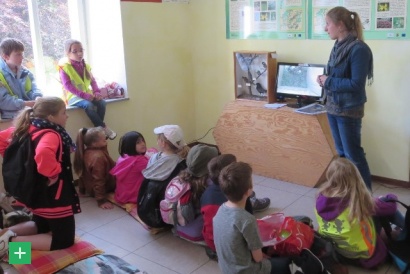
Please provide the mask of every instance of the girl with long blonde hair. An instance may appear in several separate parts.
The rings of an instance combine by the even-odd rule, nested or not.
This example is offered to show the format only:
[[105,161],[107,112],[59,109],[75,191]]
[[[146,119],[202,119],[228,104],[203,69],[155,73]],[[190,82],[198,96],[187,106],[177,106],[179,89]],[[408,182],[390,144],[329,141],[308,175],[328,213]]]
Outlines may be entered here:
[[402,216],[397,219],[394,218],[398,212],[396,203],[389,203],[385,201],[391,198],[398,199],[394,194],[389,194],[385,197],[373,198],[354,163],[345,158],[337,158],[332,161],[327,170],[326,175],[326,181],[319,189],[315,211],[319,227],[318,232],[324,236],[332,239],[335,244],[336,251],[340,255],[341,261],[357,264],[366,268],[373,268],[383,263],[387,256],[387,249],[380,236],[381,228],[379,224],[379,218],[386,217],[389,221],[394,222],[401,227],[405,224]]

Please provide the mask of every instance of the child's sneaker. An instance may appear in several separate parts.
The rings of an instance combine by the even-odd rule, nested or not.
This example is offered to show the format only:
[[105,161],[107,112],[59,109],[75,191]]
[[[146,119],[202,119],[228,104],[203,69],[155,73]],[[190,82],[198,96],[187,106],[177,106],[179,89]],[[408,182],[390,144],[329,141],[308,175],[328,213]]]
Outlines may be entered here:
[[9,242],[10,238],[13,237],[17,236],[15,233],[7,228],[6,228],[0,231],[0,258],[7,254],[8,250]]
[[253,211],[256,212],[262,211],[268,208],[269,208],[270,203],[270,199],[268,198],[258,198],[254,197],[250,199],[252,204]]
[[112,131],[110,128],[106,127],[104,129],[106,135],[110,140],[114,140],[115,139],[117,135],[116,132]]

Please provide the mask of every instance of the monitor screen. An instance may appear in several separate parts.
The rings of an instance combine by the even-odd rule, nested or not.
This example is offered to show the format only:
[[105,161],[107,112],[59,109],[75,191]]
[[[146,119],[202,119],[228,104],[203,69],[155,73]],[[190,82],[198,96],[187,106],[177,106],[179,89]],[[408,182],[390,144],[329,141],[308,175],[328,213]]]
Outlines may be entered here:
[[313,64],[306,64],[292,63],[278,62],[277,73],[277,88],[276,90],[278,99],[293,98],[298,98],[300,97],[313,100],[318,100],[322,97],[323,93],[323,89],[319,85],[316,80],[317,80],[318,75],[323,75],[325,72],[325,65]]

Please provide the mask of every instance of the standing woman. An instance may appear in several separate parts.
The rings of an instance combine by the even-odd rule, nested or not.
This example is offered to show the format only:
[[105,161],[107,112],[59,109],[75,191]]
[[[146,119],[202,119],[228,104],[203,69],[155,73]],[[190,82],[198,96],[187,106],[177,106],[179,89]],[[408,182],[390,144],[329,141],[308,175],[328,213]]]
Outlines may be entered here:
[[367,79],[371,85],[373,78],[373,56],[371,50],[363,40],[363,27],[358,14],[343,7],[335,7],[328,11],[326,17],[326,25],[325,30],[331,39],[336,40],[327,65],[327,75],[320,75],[317,80],[319,84],[324,87],[327,99],[326,104],[329,122],[337,151],[340,156],[347,158],[353,162],[357,167],[368,189],[371,190],[371,173],[365,155],[364,150],[361,145],[361,135],[362,119],[364,115],[364,105],[367,100],[365,88]]

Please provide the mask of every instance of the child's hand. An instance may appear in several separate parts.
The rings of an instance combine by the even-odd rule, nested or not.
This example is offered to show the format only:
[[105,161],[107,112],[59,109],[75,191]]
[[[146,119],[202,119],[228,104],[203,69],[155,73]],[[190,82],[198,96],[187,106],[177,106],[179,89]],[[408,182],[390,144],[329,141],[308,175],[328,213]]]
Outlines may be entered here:
[[99,206],[100,208],[105,209],[113,209],[114,207],[112,203],[108,202],[105,202]]
[[24,105],[27,107],[33,107],[35,103],[35,101],[24,101]]
[[87,100],[91,102],[95,99],[95,96],[94,95],[90,95],[90,98]]
[[158,150],[154,148],[149,148],[146,152],[144,156],[149,159],[150,159],[150,157],[154,155],[154,154],[158,152]]

